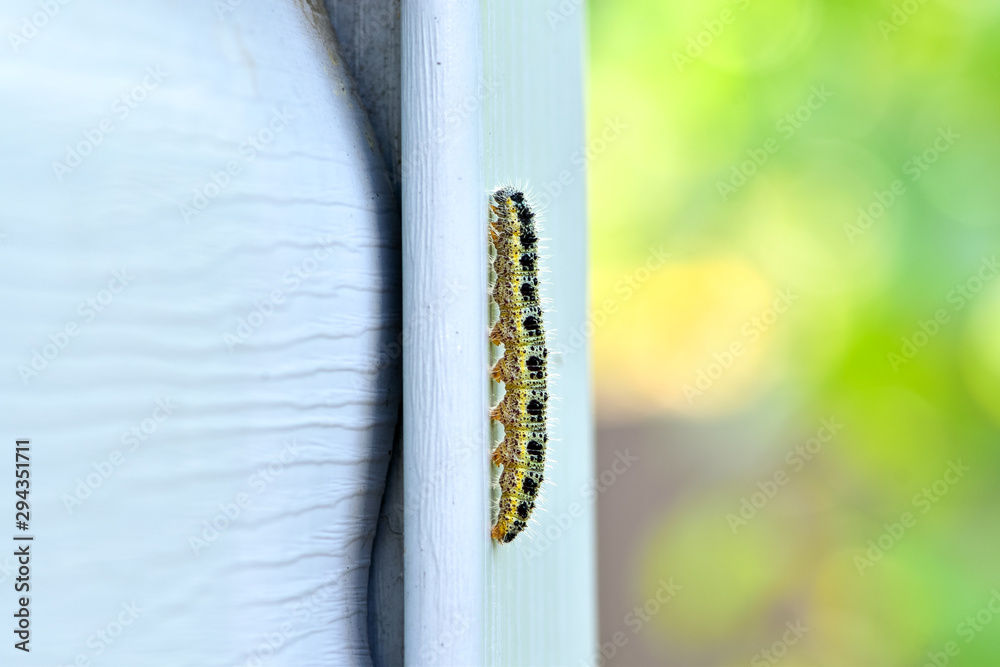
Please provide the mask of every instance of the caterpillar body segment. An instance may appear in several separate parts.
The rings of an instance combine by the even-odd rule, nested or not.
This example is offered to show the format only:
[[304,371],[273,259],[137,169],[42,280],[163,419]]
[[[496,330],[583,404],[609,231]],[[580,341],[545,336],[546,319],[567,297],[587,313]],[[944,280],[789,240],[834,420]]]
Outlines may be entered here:
[[501,491],[497,519],[491,534],[498,542],[509,543],[526,528],[535,507],[544,476],[548,438],[548,350],[540,290],[537,215],[524,193],[515,187],[500,187],[490,197],[490,237],[495,250],[493,266],[497,278],[492,285],[492,296],[501,314],[489,333],[490,342],[504,346],[504,352],[491,371],[493,379],[506,385],[503,399],[491,410],[491,418],[504,426],[504,437],[491,456],[495,465],[503,467],[499,483]]

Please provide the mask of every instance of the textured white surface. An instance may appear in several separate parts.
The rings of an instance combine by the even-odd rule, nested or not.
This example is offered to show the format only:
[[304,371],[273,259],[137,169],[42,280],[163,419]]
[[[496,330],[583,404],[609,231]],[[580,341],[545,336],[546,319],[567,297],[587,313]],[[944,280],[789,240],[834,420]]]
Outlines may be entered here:
[[475,94],[482,79],[479,0],[404,0],[402,7],[402,162],[404,361],[404,429],[405,659],[407,665],[471,665],[482,664],[486,554],[489,547],[488,463],[487,252],[485,193],[482,183],[480,101]]
[[[368,660],[365,609],[369,553],[397,408],[392,386],[398,281],[391,190],[372,137],[329,36],[327,17],[304,2],[52,2],[59,10],[16,48],[7,36],[41,11],[37,2],[15,0],[0,9],[0,86],[4,101],[0,172],[0,370],[0,497],[4,497],[0,554],[11,554],[14,437],[32,438],[32,634],[31,655],[13,651],[8,625],[0,663],[27,665],[282,665],[287,666],[365,664]],[[106,120],[111,128],[72,171],[57,178],[52,165]],[[237,336],[240,318],[258,321],[254,304],[277,293],[279,302],[232,351],[223,336]],[[9,555],[0,557],[0,610],[9,620],[14,604]],[[75,332],[34,377],[17,371],[60,342],[69,322]],[[185,222],[178,205],[192,205],[195,188],[209,195],[206,207]],[[115,102],[142,84],[150,67],[156,74],[125,108]],[[66,505],[90,475],[96,486],[79,504]],[[132,276],[118,293],[105,292],[116,270]],[[158,399],[176,406],[160,423],[154,419]],[[234,519],[219,519],[242,498],[250,501]],[[229,178],[217,175],[231,160],[240,171]],[[211,539],[205,521],[226,525]],[[255,134],[261,150],[239,148]],[[207,540],[196,554],[190,538]],[[93,297],[102,310],[81,305]]]
[[[406,491],[406,655],[408,664],[471,665],[590,665],[597,642],[595,511],[587,486],[594,474],[587,337],[583,334],[587,305],[586,185],[583,112],[584,6],[555,0],[458,2],[403,1],[403,155],[405,387]],[[488,540],[489,521],[484,508],[490,441],[482,434],[488,423],[484,383],[489,362],[486,340],[486,205],[488,192],[506,181],[530,185],[544,204],[549,276],[542,295],[552,300],[546,323],[552,331],[550,369],[555,374],[551,458],[542,504],[531,534],[519,536],[511,545],[496,545]]]
[[551,300],[545,323],[550,330],[550,372],[556,376],[549,390],[554,399],[543,500],[530,533],[505,546],[494,545],[490,551],[488,585],[487,665],[592,665],[597,643],[596,549],[594,493],[586,489],[594,479],[594,446],[592,428],[588,337],[584,328],[587,312],[587,233],[584,101],[585,4],[555,0],[519,0],[515,2],[486,1],[484,15],[486,140],[485,163],[486,188],[508,180],[526,184],[544,211],[542,228],[544,267],[550,269],[541,295]]

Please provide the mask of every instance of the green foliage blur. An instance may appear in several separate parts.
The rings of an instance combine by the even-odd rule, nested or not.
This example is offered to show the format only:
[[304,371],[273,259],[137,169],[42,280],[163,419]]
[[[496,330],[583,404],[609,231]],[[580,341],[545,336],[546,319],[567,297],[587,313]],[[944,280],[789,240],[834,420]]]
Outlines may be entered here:
[[[626,432],[629,424],[660,430],[656,446],[665,466],[698,451],[697,483],[651,488],[622,513],[652,517],[612,552],[635,567],[609,574],[611,621],[602,614],[602,642],[622,625],[629,644],[601,657],[602,664],[629,664],[640,657],[662,665],[1000,665],[1000,48],[1000,2],[993,0],[710,0],[692,3],[657,0],[589,0],[589,166],[595,382],[601,434]],[[669,576],[684,587],[634,635],[618,612],[649,599]],[[711,433],[733,423],[746,425],[698,450],[681,444],[680,430]],[[810,629],[790,644],[785,623],[800,620]],[[600,448],[611,451],[628,440],[601,435]],[[835,433],[821,431],[823,418],[836,420]]]

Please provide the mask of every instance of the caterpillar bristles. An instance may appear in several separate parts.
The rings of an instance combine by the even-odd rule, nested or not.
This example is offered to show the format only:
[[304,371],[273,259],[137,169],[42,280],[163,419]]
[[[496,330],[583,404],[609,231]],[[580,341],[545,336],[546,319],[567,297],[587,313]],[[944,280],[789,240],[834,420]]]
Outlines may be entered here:
[[503,426],[504,437],[492,454],[493,463],[502,469],[499,479],[500,493],[492,538],[502,543],[508,543],[527,528],[540,497],[540,491],[545,479],[549,419],[548,364],[549,349],[544,321],[546,300],[540,295],[545,283],[542,279],[538,212],[520,187],[507,185],[491,192],[489,204],[492,276],[490,291],[499,315],[489,331],[489,340],[504,349],[490,370],[491,379],[505,385],[504,397],[491,409],[490,418]]

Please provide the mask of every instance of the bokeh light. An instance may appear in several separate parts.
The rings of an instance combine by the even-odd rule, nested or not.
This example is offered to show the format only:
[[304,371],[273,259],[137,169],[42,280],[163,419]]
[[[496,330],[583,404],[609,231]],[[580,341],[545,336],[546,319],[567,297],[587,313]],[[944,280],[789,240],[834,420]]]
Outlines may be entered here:
[[[714,0],[704,3],[665,3],[658,0],[590,0],[590,134],[607,139],[590,162],[594,335],[600,471],[625,449],[642,462],[600,497],[601,629],[605,664],[867,666],[947,664],[1000,665],[1000,605],[998,555],[1000,404],[1000,182],[1000,4],[984,0],[843,2],[830,0]],[[680,588],[667,602],[653,602],[671,580]],[[624,646],[610,641],[621,630]]]

